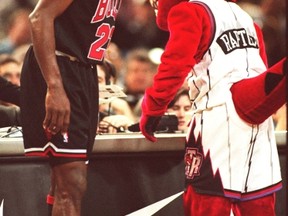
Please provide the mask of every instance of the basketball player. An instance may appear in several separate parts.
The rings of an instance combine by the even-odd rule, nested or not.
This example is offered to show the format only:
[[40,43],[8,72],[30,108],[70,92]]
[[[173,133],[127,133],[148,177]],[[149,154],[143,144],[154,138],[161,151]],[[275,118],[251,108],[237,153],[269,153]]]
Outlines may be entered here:
[[160,28],[171,33],[164,52],[152,87],[147,89],[144,96],[140,126],[143,135],[149,140],[155,142],[154,131],[167,106],[186,78],[189,84],[189,90],[190,98],[193,103],[193,112],[187,137],[185,159],[186,190],[184,196],[185,214],[201,216],[214,215],[228,216],[232,210],[235,215],[258,215],[269,216],[274,215],[275,192],[281,189],[281,177],[278,157],[271,115],[285,103],[287,68],[286,58],[267,70],[265,50],[263,39],[260,29],[253,22],[251,18],[232,1],[218,0],[151,0],[151,4],[157,12],[157,23]]
[[103,60],[104,53],[113,35],[115,19],[122,0],[40,0],[30,15],[31,30],[33,43],[26,55],[21,78],[22,103],[21,108],[22,113],[25,151],[26,156],[38,156],[49,157],[52,172],[51,177],[55,197],[48,196],[48,203],[54,203],[52,212],[53,216],[64,215],[79,216],[81,211],[81,200],[86,189],[86,180],[87,168],[85,162],[89,157],[94,141],[97,124],[98,108],[98,82],[96,66]]

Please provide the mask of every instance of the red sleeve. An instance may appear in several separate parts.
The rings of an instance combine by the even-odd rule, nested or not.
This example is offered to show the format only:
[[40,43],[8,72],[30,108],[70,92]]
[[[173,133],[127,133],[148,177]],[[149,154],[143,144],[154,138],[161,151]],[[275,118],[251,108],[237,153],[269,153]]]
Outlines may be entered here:
[[158,71],[154,78],[154,85],[146,90],[146,91],[142,105],[142,112],[147,115],[154,116],[163,115],[165,112],[169,103],[174,97],[177,91],[182,85],[185,79],[192,68],[202,57],[209,46],[211,33],[211,26],[210,19],[206,10],[203,6],[196,4],[184,2],[173,7],[169,13],[168,18],[168,27],[170,34],[169,40],[166,45],[165,50],[161,58],[161,63],[158,68]]
[[264,63],[265,63],[266,67],[268,66],[268,62],[266,53],[264,40],[261,28],[255,23],[254,24],[256,31],[258,39],[259,45],[259,53]]

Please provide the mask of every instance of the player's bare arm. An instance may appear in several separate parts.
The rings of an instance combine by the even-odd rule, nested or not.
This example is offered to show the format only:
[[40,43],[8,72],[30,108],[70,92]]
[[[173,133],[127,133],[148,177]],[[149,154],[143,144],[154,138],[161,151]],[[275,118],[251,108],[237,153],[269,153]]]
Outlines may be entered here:
[[63,87],[61,76],[56,60],[55,49],[54,26],[54,22],[55,18],[64,12],[67,7],[71,4],[73,0],[40,0],[33,12],[29,15],[31,26],[32,40],[34,45],[33,48],[39,65],[47,85],[47,90],[45,106],[46,108],[46,115],[42,126],[53,134],[57,134],[60,130],[63,133],[67,132],[70,116],[70,104]]

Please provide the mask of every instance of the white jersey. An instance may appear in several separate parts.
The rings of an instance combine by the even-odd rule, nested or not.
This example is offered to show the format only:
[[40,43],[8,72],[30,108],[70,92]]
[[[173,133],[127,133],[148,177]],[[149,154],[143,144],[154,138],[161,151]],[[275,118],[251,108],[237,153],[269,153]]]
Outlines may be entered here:
[[190,125],[190,130],[187,137],[186,156],[185,154],[187,184],[192,184],[196,191],[203,193],[219,195],[242,200],[254,199],[272,193],[281,188],[281,178],[279,161],[274,132],[273,122],[271,118],[259,125],[252,125],[241,120],[235,110],[230,89],[233,83],[246,78],[255,76],[265,71],[266,67],[259,54],[259,48],[257,36],[252,19],[234,3],[218,0],[194,0],[190,2],[204,5],[210,14],[215,26],[214,36],[209,49],[203,57],[202,61],[195,65],[187,79],[190,87],[190,97],[193,102],[194,113]]

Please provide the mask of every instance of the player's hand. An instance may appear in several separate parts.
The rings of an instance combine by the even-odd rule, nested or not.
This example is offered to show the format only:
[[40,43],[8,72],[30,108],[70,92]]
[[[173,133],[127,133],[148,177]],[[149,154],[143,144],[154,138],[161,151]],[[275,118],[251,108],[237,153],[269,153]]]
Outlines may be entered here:
[[49,87],[47,90],[45,103],[46,113],[45,118],[43,122],[43,128],[47,131],[51,133],[53,135],[57,134],[59,132],[63,133],[61,134],[67,133],[69,124],[70,122],[70,103],[68,99],[64,89],[62,85],[58,87],[49,89]]
[[158,139],[154,136],[154,132],[155,132],[158,125],[160,121],[161,117],[162,116],[150,116],[144,115],[142,114],[139,125],[140,129],[142,133],[146,138],[147,139],[153,142],[156,142],[157,140]]

